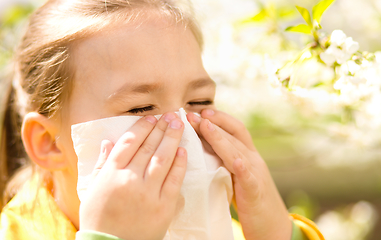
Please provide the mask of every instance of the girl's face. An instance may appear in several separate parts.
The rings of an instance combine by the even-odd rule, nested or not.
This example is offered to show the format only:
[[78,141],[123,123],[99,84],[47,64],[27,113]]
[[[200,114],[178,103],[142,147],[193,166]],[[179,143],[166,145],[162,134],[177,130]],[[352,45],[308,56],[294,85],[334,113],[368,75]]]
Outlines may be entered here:
[[[200,48],[192,32],[181,24],[175,24],[164,19],[152,19],[139,25],[133,24],[118,26],[94,35],[79,42],[73,47],[73,58],[75,70],[75,76],[70,101],[64,116],[64,124],[61,130],[60,139],[63,152],[69,164],[68,170],[62,178],[64,182],[57,192],[62,200],[70,201],[79,207],[79,201],[76,195],[77,165],[77,158],[74,151],[70,135],[70,125],[102,118],[125,115],[155,115],[184,108],[186,111],[199,112],[204,108],[213,106],[215,91],[215,84],[210,78],[204,69],[201,58]],[[70,219],[75,223],[76,219]]]
[[202,64],[200,50],[195,38],[190,30],[185,29],[183,25],[175,26],[163,22],[148,21],[137,27],[129,26],[125,27],[121,26],[96,35],[81,42],[74,49],[74,58],[76,69],[74,84],[74,89],[69,107],[71,124],[102,118],[123,115],[135,115],[160,114],[170,111],[176,111],[182,107],[189,111],[197,112],[209,105],[213,104],[215,89],[215,84],[210,78],[204,69]]

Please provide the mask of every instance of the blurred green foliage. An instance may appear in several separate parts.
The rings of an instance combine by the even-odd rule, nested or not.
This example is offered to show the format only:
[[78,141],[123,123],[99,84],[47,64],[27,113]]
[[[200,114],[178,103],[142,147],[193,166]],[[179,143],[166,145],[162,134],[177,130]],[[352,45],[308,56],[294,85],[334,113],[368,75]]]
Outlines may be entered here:
[[306,217],[310,219],[315,219],[317,214],[319,210],[318,202],[314,200],[305,192],[301,190],[295,190],[288,195],[285,200],[288,207],[289,205],[289,212],[291,213],[295,213]]
[[27,17],[34,10],[34,6],[30,4],[18,4],[12,6],[5,11],[1,17],[1,24],[2,28],[12,28],[16,26],[19,22]]
[[9,61],[12,56],[14,48],[16,44],[20,32],[19,30],[28,17],[33,11],[35,8],[34,4],[29,3],[27,4],[14,4],[7,8],[1,13],[0,18],[0,69],[4,67]]
[[269,5],[264,5],[260,2],[259,5],[260,11],[256,14],[253,16],[248,18],[241,21],[241,24],[256,23],[263,23],[267,21],[277,22],[283,20],[293,19],[296,15],[296,13],[295,9],[288,6],[278,6],[273,3],[267,4]]
[[297,16],[297,12],[295,8],[287,4],[278,4],[271,2],[265,4],[259,1],[256,1],[259,11],[253,15],[242,19],[235,23],[237,28],[241,28],[243,29],[248,26],[259,26],[257,25],[265,26],[265,31],[267,36],[274,36],[275,38],[279,37],[281,40],[282,49],[288,49],[292,48],[289,42],[284,33],[282,23],[294,20]]
[[286,29],[286,31],[299,33],[306,34],[312,34],[312,35],[316,41],[319,39],[317,31],[322,28],[320,24],[322,16],[327,9],[336,1],[334,0],[323,0],[314,5],[312,11],[312,19],[310,13],[306,8],[298,6],[296,6],[297,9],[307,24],[300,24],[295,26],[291,26]]

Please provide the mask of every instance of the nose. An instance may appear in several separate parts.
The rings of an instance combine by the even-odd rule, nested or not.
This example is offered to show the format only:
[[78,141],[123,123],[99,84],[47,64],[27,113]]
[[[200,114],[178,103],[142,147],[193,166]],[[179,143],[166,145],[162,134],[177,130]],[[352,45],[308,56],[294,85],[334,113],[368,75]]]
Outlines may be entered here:
[[185,105],[179,101],[180,102],[175,103],[171,102],[172,103],[167,104],[161,108],[161,113],[159,114],[163,114],[169,112],[179,112],[180,107],[185,109]]
[[179,112],[179,109],[184,107],[181,106],[176,107],[168,108],[164,110],[159,114],[164,114],[170,112]]

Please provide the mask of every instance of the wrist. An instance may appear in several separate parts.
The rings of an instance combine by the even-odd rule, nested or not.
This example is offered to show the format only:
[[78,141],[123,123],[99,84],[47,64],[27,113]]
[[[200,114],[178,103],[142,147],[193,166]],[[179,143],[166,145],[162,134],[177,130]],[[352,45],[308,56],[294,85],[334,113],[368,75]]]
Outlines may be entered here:
[[239,215],[240,223],[241,223],[243,232],[246,240],[291,240],[293,226],[292,222],[288,216],[288,213],[284,214],[259,214],[262,216],[257,215],[249,217],[243,215]]

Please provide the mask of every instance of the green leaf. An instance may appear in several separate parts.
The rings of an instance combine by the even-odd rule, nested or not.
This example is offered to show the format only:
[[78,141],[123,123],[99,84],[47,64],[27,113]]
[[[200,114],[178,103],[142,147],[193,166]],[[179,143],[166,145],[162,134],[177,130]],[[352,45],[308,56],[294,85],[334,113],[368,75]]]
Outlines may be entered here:
[[312,23],[311,18],[309,11],[305,8],[298,6],[296,6],[296,7],[308,25],[308,26],[312,27]]
[[27,17],[34,9],[33,5],[27,4],[29,5],[22,4],[18,4],[8,8],[3,14],[1,18],[1,22],[4,27],[12,27],[14,26],[23,19]]
[[311,32],[312,28],[309,26],[305,24],[300,24],[296,26],[291,26],[285,29],[285,31],[292,32],[300,33],[305,34],[311,34]]
[[294,8],[293,8],[282,7],[278,9],[278,14],[277,14],[280,20],[281,19],[287,19],[295,17],[295,16],[297,13]]
[[323,14],[335,0],[322,0],[314,6],[312,11],[313,19],[317,21],[320,25],[321,19],[321,18]]
[[259,23],[265,21],[268,16],[267,10],[264,7],[259,13],[254,16],[247,19],[242,20],[241,22],[242,24],[249,23]]

